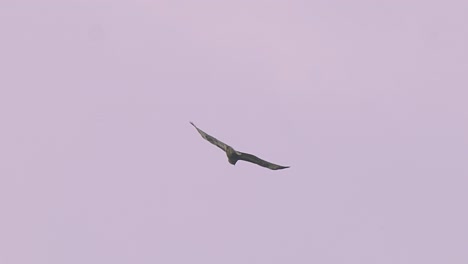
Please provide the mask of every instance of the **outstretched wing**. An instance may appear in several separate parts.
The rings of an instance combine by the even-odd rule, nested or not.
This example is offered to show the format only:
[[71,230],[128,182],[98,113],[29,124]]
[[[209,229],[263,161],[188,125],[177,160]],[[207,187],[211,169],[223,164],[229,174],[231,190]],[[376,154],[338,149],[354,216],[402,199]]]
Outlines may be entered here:
[[228,145],[209,135],[197,127],[194,123],[190,122],[197,130],[201,135],[202,137],[211,143],[215,145],[224,151],[226,151]]
[[240,152],[239,160],[242,160],[250,162],[268,168],[272,170],[277,170],[282,169],[289,168],[289,166],[282,166],[268,162],[257,157],[251,154],[245,153]]

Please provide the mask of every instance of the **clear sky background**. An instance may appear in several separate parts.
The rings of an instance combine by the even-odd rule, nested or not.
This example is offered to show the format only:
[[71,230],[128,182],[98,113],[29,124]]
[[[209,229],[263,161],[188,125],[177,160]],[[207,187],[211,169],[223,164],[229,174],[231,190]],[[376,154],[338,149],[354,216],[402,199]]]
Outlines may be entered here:
[[[141,1],[90,0],[0,1],[0,264],[202,263],[207,264],[269,263],[327,264],[468,263],[468,5],[467,1],[243,1]],[[243,161],[230,166],[224,153],[201,138],[189,121],[240,151],[248,152],[282,165],[290,165],[291,169],[272,171]]]

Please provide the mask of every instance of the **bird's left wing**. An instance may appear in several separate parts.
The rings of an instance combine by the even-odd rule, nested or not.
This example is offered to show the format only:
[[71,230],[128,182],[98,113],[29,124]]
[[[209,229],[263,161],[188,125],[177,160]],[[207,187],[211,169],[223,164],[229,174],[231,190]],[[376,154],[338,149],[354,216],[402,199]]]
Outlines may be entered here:
[[242,160],[246,161],[268,168],[272,170],[277,170],[282,169],[289,168],[289,166],[283,166],[275,164],[269,162],[259,158],[251,154],[239,152],[240,154],[239,159]]
[[197,127],[194,123],[190,122],[190,124],[191,124],[195,127],[202,137],[211,143],[215,145],[224,151],[226,151],[228,145],[215,138],[209,135]]

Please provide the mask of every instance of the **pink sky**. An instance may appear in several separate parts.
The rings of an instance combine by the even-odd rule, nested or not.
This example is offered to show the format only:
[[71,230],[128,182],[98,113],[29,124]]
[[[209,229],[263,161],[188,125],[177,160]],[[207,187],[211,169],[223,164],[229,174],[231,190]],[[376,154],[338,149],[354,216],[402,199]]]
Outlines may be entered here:
[[[468,263],[468,1],[243,1],[103,1],[26,1],[0,1],[0,264],[94,264],[111,263],[211,264],[266,263],[323,264]],[[292,168],[274,172],[243,161],[230,166],[224,153],[201,138],[189,122],[238,149]]]

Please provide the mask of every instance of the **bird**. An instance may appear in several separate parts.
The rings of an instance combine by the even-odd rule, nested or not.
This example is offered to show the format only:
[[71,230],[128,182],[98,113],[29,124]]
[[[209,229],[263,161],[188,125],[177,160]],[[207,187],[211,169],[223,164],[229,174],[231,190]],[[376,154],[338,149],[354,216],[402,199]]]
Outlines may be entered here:
[[254,155],[237,151],[232,147],[228,145],[199,129],[193,122],[190,122],[191,125],[193,125],[202,137],[209,142],[223,150],[226,154],[230,164],[235,165],[237,161],[241,160],[253,163],[272,170],[276,170],[288,168],[291,166],[283,166],[271,163],[262,159],[261,159]]

